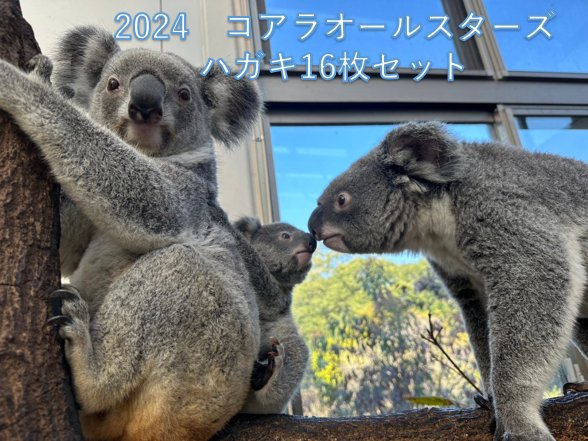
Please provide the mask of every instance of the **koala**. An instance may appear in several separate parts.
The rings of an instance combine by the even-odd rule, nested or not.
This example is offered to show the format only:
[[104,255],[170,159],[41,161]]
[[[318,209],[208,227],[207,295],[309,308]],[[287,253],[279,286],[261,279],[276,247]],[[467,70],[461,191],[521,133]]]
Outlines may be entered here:
[[460,306],[487,394],[492,397],[496,420],[495,440],[554,440],[540,414],[542,394],[564,354],[570,337],[588,356],[588,291],[587,287],[588,243],[588,166],[581,162],[552,155],[535,153],[493,143],[462,143],[450,135],[441,123],[407,123],[390,132],[381,143],[331,182],[318,200],[318,206],[310,216],[308,227],[315,237],[333,250],[348,253],[392,253],[408,250],[424,253]]
[[108,32],[88,26],[71,30],[58,45],[52,89],[41,73],[47,71],[47,60],[42,58],[38,69],[29,75],[0,60],[0,109],[9,113],[22,130],[38,145],[63,192],[61,257],[63,273],[79,289],[63,288],[53,295],[62,301],[61,314],[49,320],[65,340],[65,354],[71,370],[84,436],[86,440],[207,440],[245,404],[250,387],[251,371],[259,350],[259,317],[256,296],[231,225],[217,201],[216,165],[212,139],[230,146],[243,140],[260,116],[261,99],[256,86],[213,71],[205,78],[179,56],[142,49],[121,50]]
[[262,262],[252,267],[259,275],[255,278],[272,281],[257,284],[257,299],[260,316],[261,342],[259,354],[260,362],[255,362],[252,381],[252,389],[242,411],[246,413],[281,413],[299,386],[305,371],[309,356],[309,351],[293,320],[290,309],[293,287],[304,280],[311,266],[312,253],[316,250],[316,240],[310,235],[286,223],[277,223],[261,226],[258,219],[244,217],[232,224],[247,240],[253,248],[250,252],[260,258]]

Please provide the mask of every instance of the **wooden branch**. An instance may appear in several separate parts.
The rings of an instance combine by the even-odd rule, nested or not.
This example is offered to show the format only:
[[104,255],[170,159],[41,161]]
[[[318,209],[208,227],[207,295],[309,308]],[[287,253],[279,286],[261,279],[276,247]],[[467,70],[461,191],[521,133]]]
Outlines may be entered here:
[[[74,440],[81,439],[75,406],[60,347],[53,330],[44,326],[50,311],[44,297],[60,285],[58,249],[59,234],[58,189],[53,183],[37,149],[18,129],[4,112],[0,112],[0,244],[0,375],[0,440]],[[22,68],[31,57],[40,52],[30,25],[23,18],[18,0],[0,0],[0,57]]]
[[[238,415],[228,427],[215,437],[214,441],[256,441],[261,440],[284,441],[340,441],[344,440],[363,441],[378,441],[385,440],[404,441],[457,440],[480,441],[492,441],[492,436],[489,431],[490,412],[482,409],[456,409],[430,408],[383,416],[346,418],[315,418],[279,415],[258,416],[250,415]],[[547,400],[544,404],[544,418],[558,441],[588,441],[588,393],[583,393]]]

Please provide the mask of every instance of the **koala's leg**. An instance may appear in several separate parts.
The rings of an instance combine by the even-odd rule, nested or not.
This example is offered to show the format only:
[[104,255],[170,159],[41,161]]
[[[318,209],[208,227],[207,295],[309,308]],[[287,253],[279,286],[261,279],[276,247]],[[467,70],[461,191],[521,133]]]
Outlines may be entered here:
[[578,256],[578,246],[568,241],[557,242],[551,231],[531,237],[527,234],[513,235],[512,242],[519,241],[509,250],[510,244],[505,244],[500,256],[493,255],[488,259],[482,256],[480,262],[485,266],[486,286],[488,293],[488,301],[491,361],[492,365],[491,382],[497,425],[495,440],[505,439],[523,441],[554,441],[540,414],[542,394],[564,354],[573,331],[573,321],[569,320],[569,316],[576,316],[585,278]]
[[308,349],[305,343],[298,333],[292,321],[289,327],[282,323],[273,330],[276,337],[272,338],[272,347],[276,354],[272,354],[273,371],[267,383],[260,390],[252,390],[241,412],[245,413],[266,414],[283,412],[286,406],[300,385],[306,368],[309,355]]
[[492,409],[491,383],[491,363],[488,336],[488,319],[485,302],[481,298],[475,291],[466,289],[458,292],[454,297],[457,301],[460,307],[465,325],[481,376],[485,397],[478,395],[475,398],[477,403],[483,407]]
[[123,247],[139,254],[174,243],[181,242],[181,237],[187,228],[193,228],[191,214],[187,212],[187,197],[194,204],[207,202],[191,196],[209,185],[188,169],[173,163],[148,157],[127,144],[111,131],[97,124],[48,86],[0,59],[0,109],[8,112],[20,127],[41,149],[54,175],[68,196],[87,217],[93,220],[96,226],[106,232]]
[[122,339],[119,333],[110,332],[109,323],[102,321],[90,324],[88,306],[74,287],[67,285],[52,294],[53,298],[62,299],[61,314],[50,319],[47,323],[59,326],[59,334],[65,341],[65,355],[72,372],[74,387],[76,398],[84,413],[93,413],[103,411],[124,400],[136,386],[140,378],[136,371],[139,347],[131,332]]
[[[116,439],[123,441],[206,441],[242,408],[248,393],[251,371],[259,346],[258,312],[246,300],[254,298],[254,293],[240,271],[238,261],[231,267],[220,263],[211,252],[217,252],[219,239],[207,244],[175,245],[150,253],[136,261],[123,275],[115,280],[100,307],[92,317],[90,355],[73,360],[82,367],[73,371],[76,392],[82,395],[94,393],[96,402],[104,401],[103,394],[112,394],[114,405],[96,414],[99,408],[83,407],[82,424],[86,440]],[[81,373],[83,384],[78,384],[76,373]]]

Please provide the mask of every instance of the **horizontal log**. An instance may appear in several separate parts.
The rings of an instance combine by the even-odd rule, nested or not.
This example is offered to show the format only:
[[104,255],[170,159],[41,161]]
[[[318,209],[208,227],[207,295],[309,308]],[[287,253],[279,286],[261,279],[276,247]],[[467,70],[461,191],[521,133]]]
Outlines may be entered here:
[[[220,433],[215,437],[215,441],[257,441],[261,440],[284,441],[339,441],[343,440],[364,441],[392,440],[397,441],[463,440],[474,441],[492,441],[492,436],[489,430],[490,412],[484,409],[464,409],[428,408],[381,416],[337,418],[321,418],[284,415],[239,415]],[[545,420],[558,441],[588,441],[588,393],[581,393],[545,400],[543,410]]]

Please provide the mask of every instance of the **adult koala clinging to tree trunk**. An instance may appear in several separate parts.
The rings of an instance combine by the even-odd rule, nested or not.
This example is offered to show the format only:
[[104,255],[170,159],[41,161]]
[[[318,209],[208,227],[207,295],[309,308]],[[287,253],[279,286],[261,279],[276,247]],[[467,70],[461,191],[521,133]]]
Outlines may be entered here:
[[545,154],[535,154],[491,143],[462,143],[447,134],[443,125],[436,123],[409,123],[390,132],[382,143],[334,180],[323,193],[309,221],[309,230],[327,246],[337,251],[353,253],[386,253],[410,250],[424,253],[459,303],[482,376],[486,392],[492,397],[497,421],[495,440],[554,440],[540,415],[540,403],[544,389],[562,358],[571,337],[588,356],[588,293],[587,289],[588,237],[588,166],[581,162]]
[[43,79],[51,69],[47,59],[37,58],[35,73],[28,75],[0,60],[0,109],[7,111],[40,148],[64,193],[62,259],[64,273],[79,290],[61,290],[62,315],[50,320],[59,325],[72,375],[85,437],[89,440],[206,440],[240,410],[246,398],[259,345],[258,309],[231,225],[217,203],[216,168],[212,137],[230,145],[243,139],[259,116],[262,102],[254,85],[215,72],[203,79],[188,63],[175,55],[136,49],[121,51],[108,32],[86,26],[72,30],[60,43],[54,84],[78,106],[88,109],[89,115],[52,90]]

